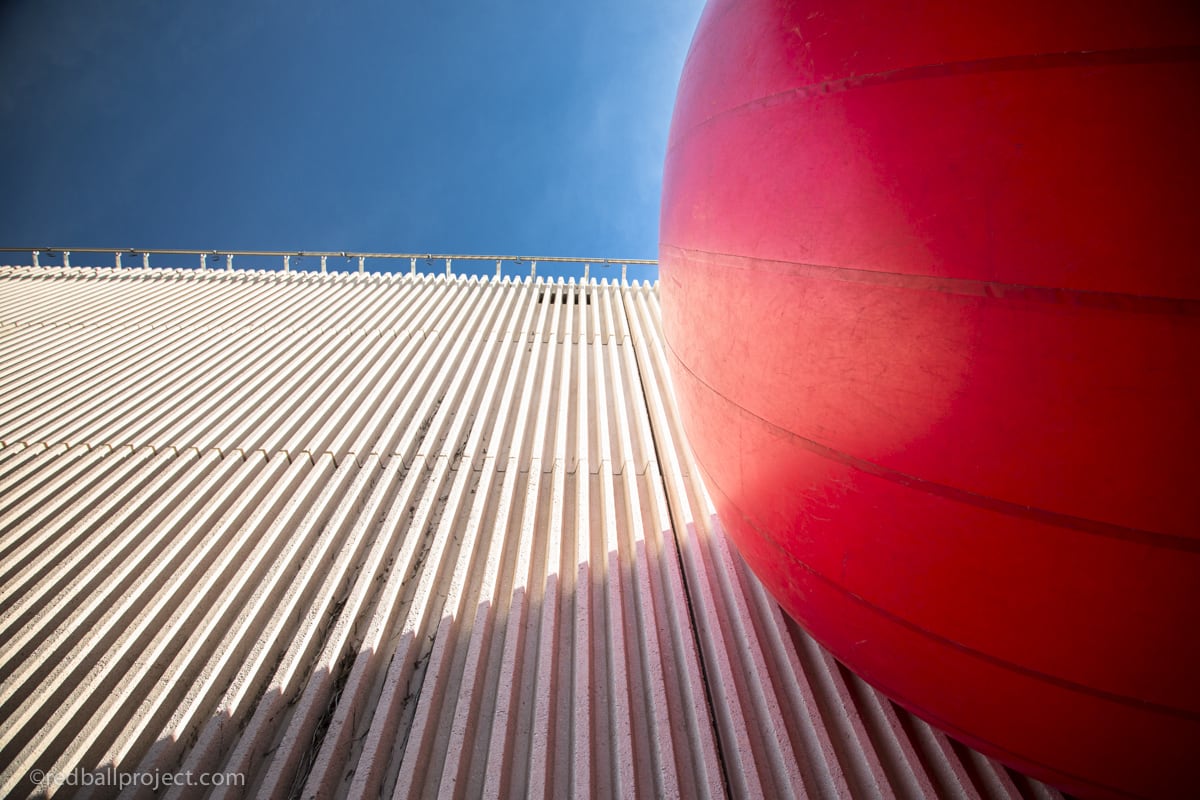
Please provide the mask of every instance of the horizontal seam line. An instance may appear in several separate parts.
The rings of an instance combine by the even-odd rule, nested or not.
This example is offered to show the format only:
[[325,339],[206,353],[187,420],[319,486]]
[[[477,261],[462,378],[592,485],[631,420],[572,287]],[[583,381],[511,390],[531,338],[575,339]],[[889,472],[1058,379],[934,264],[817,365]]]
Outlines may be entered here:
[[[1122,705],[1194,722],[1200,722],[1200,713],[1163,705],[1081,684],[993,656],[919,626],[911,621],[898,616],[842,586],[797,557],[783,547],[767,532],[763,530],[739,507],[730,503],[738,512],[741,519],[787,559],[832,589],[867,609],[884,617],[896,625],[947,647],[995,666],[1029,677],[1041,680],[1057,687],[1098,698]],[[728,500],[727,496],[708,472],[701,466],[709,481]]]
[[855,89],[886,84],[956,76],[1027,70],[1054,69],[1093,66],[1169,63],[1200,59],[1200,46],[1177,46],[1053,52],[995,57],[916,65],[860,75],[852,75],[809,84],[754,98],[712,115],[692,126],[678,139],[669,143],[667,151],[671,152],[696,131],[740,111],[757,110],[811,97],[838,94]]
[[691,377],[728,403],[750,417],[789,437],[813,454],[903,486],[956,502],[1013,517],[1031,520],[1077,532],[1125,541],[1130,541],[1171,550],[1193,553],[1200,552],[1200,540],[1169,534],[1165,534],[1018,504],[998,498],[983,495],[903,473],[834,449],[802,436],[758,415],[731,399],[699,377],[681,358],[668,339],[664,338],[665,343],[674,358]]
[[843,267],[749,256],[692,248],[684,248],[664,243],[660,247],[688,256],[699,256],[733,269],[749,270],[755,262],[768,264],[783,269],[788,275],[799,277],[814,273],[842,282],[999,299],[1014,298],[1046,303],[1071,304],[1083,307],[1135,312],[1166,312],[1187,316],[1200,316],[1200,299],[1179,298],[1108,291],[1009,283],[968,278],[901,273],[852,267]]

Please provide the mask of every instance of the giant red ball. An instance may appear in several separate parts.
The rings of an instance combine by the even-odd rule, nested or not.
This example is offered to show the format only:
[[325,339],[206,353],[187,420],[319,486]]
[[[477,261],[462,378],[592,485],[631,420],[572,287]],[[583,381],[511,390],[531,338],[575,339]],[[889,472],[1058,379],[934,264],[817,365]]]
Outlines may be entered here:
[[949,2],[711,0],[703,15],[681,78],[666,159],[660,247],[663,317],[677,393],[691,441],[726,529],[747,562],[788,612],[843,662],[903,706],[974,747],[1070,791],[1089,796],[1170,796],[1191,785],[1200,735],[1200,217],[1200,27],[1191,4],[1143,2]]

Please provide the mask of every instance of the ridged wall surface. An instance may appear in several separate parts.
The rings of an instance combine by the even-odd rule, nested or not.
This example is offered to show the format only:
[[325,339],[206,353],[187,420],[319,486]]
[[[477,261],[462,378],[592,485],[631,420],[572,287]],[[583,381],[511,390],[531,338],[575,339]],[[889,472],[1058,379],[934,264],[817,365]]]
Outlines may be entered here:
[[[0,275],[0,795],[40,793],[29,773],[240,773],[245,785],[213,789],[215,796],[852,797],[1056,798],[1060,795],[954,743],[865,686],[785,618],[725,542],[680,431],[662,348],[657,287],[411,276],[6,267]],[[115,788],[64,786],[59,791],[108,796]],[[193,796],[196,786],[164,790],[168,796]]]

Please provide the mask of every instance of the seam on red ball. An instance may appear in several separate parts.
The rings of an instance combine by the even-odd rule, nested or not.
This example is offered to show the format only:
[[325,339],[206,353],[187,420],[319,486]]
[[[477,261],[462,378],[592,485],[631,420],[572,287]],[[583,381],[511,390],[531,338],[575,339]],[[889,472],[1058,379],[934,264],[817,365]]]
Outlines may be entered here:
[[669,142],[667,152],[671,152],[695,132],[723,118],[745,111],[754,111],[799,100],[838,94],[855,89],[902,82],[991,73],[1072,68],[1091,68],[1116,65],[1139,65],[1200,61],[1200,46],[1172,46],[1163,47],[1124,48],[1107,50],[1054,52],[1014,55],[911,66],[873,73],[854,75],[813,83],[758,97],[714,114],[698,122]]
[[979,494],[898,471],[835,449],[800,435],[750,411],[703,380],[684,361],[665,335],[664,343],[672,358],[693,379],[726,402],[751,418],[762,423],[780,435],[788,437],[813,454],[917,491],[1002,514],[1069,530],[1183,552],[1200,553],[1200,539],[1150,531],[1019,504],[994,497]]
[[1017,300],[1092,308],[1122,312],[1192,317],[1200,315],[1200,299],[1184,298],[1027,284],[1018,284],[967,278],[908,273],[809,263],[749,256],[661,244],[661,250],[674,252],[686,258],[738,270],[751,271],[758,265],[766,264],[775,268],[778,274],[794,277],[816,276],[840,282],[995,299]]
[[833,590],[866,609],[883,617],[897,626],[949,648],[997,667],[1068,690],[1148,712],[1200,723],[1200,712],[1164,705],[1082,684],[1000,658],[934,632],[896,615],[837,583],[788,551],[767,532],[762,529],[731,501],[702,463],[700,467],[708,485],[724,498],[727,506],[737,509],[739,517],[767,543],[790,562]]

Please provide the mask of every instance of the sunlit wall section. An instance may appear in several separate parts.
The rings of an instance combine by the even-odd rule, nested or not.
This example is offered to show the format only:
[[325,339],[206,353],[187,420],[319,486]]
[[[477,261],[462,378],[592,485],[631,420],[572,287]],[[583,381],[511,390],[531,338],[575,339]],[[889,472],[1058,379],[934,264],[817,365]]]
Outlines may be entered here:
[[264,796],[847,797],[1052,797],[1055,793],[953,743],[862,684],[788,622],[727,546],[678,424],[660,331],[656,284],[466,278],[456,276],[0,267],[0,795],[133,783],[130,794]]

